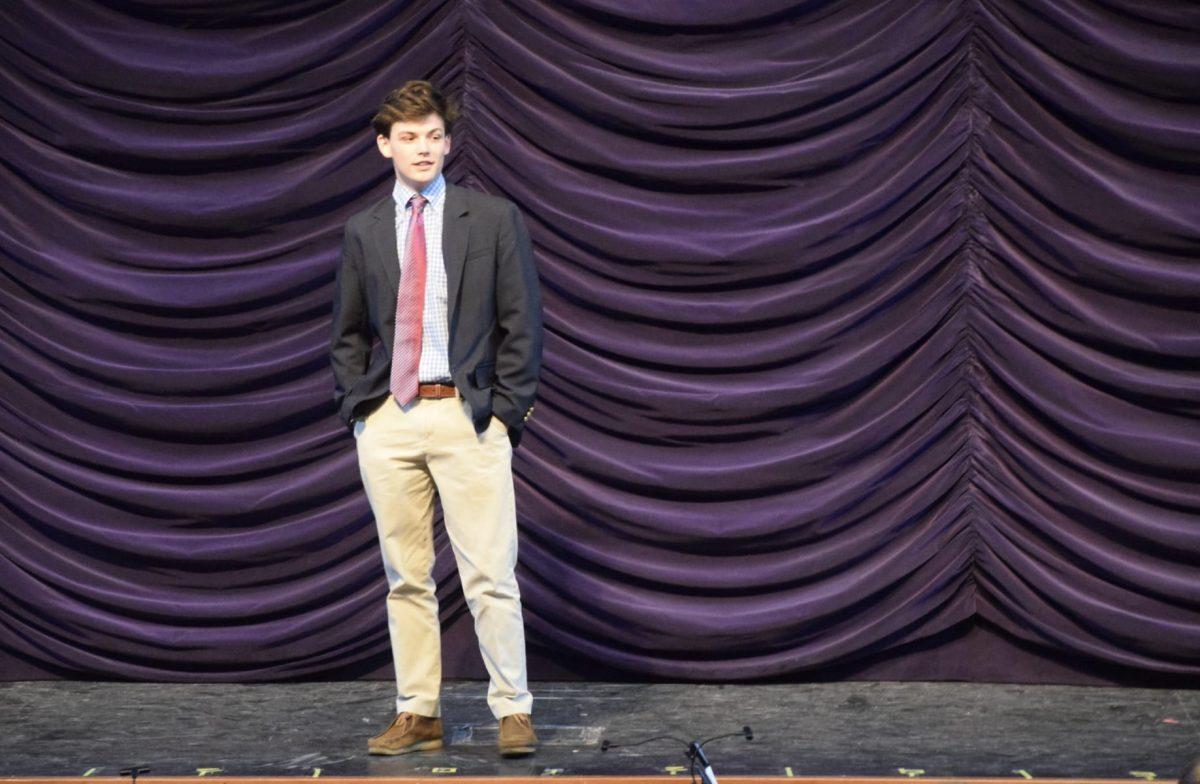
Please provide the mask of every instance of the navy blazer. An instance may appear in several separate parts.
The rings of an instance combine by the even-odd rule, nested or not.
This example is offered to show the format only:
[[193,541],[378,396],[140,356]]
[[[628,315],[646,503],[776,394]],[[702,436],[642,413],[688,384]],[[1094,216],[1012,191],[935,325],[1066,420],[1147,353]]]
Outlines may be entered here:
[[[443,253],[447,276],[449,324],[449,362],[452,379],[471,410],[476,431],[483,433],[493,415],[505,423],[514,448],[533,407],[541,360],[542,332],[539,284],[528,233],[514,203],[447,183],[443,219]],[[347,221],[338,270],[333,312],[331,356],[336,385],[334,397],[341,419],[352,428],[354,419],[367,415],[385,400],[389,389],[400,266],[395,225],[395,203],[391,195]]]

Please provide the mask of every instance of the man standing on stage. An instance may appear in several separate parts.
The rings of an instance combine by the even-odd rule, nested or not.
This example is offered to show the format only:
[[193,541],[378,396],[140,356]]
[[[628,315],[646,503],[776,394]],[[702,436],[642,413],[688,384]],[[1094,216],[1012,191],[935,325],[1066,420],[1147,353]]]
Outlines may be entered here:
[[505,757],[534,753],[538,742],[531,720],[532,698],[527,688],[523,620],[516,578],[517,534],[511,459],[535,398],[541,354],[540,293],[529,237],[520,214],[511,202],[445,183],[442,173],[456,111],[429,82],[413,81],[390,93],[373,120],[379,152],[391,161],[396,180],[390,196],[348,220],[344,236],[333,311],[332,361],[340,416],[354,431],[362,480],[375,518],[389,587],[386,605],[398,689],[397,715],[389,728],[368,741],[369,753],[395,755],[443,746],[439,699],[441,668],[432,525],[434,491],[441,500],[445,523],[490,680],[487,703],[499,721],[499,749]]

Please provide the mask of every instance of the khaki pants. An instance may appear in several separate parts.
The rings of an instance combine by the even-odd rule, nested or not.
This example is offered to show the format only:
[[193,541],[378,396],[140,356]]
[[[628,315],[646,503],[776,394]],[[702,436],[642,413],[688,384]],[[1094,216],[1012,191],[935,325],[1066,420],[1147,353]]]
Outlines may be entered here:
[[459,398],[419,399],[401,409],[390,395],[386,402],[355,428],[359,465],[364,486],[375,517],[388,584],[387,613],[398,688],[397,711],[429,716],[440,716],[439,696],[441,676],[440,625],[432,571],[435,557],[432,531],[433,495],[436,489],[441,501],[447,531],[490,680],[488,703],[496,718],[515,713],[531,713],[532,697],[527,689],[524,634],[519,591],[514,572],[517,556],[517,530],[511,463],[512,452],[504,424],[494,418],[484,434],[475,434],[466,403]]

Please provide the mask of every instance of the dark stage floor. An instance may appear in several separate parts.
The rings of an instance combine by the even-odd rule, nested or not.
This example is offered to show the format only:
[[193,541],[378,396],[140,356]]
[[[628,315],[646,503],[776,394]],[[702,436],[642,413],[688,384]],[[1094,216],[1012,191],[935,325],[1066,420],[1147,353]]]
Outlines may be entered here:
[[116,776],[120,768],[143,764],[155,775],[274,776],[400,776],[661,775],[672,771],[687,778],[681,746],[667,742],[601,752],[600,741],[633,742],[652,735],[673,734],[689,740],[753,727],[754,741],[732,738],[706,747],[718,776],[876,776],[1048,778],[1174,779],[1189,758],[1200,753],[1200,691],[1081,687],[867,682],[757,686],[535,683],[535,717],[545,745],[534,758],[503,762],[495,752],[496,726],[486,707],[483,682],[454,682],[445,687],[444,712],[451,743],[445,750],[393,758],[372,758],[365,753],[366,739],[390,720],[392,684],[381,682],[262,685],[175,685],[53,682],[0,683],[0,777]]

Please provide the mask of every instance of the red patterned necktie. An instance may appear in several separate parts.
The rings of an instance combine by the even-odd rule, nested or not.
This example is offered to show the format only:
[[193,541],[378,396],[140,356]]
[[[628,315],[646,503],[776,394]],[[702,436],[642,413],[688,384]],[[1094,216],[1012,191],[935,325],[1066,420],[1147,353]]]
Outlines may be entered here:
[[392,363],[389,389],[401,407],[417,397],[419,383],[418,375],[422,343],[426,272],[426,249],[423,210],[428,201],[418,193],[410,199],[412,210],[408,225],[406,262],[402,267],[398,290]]

